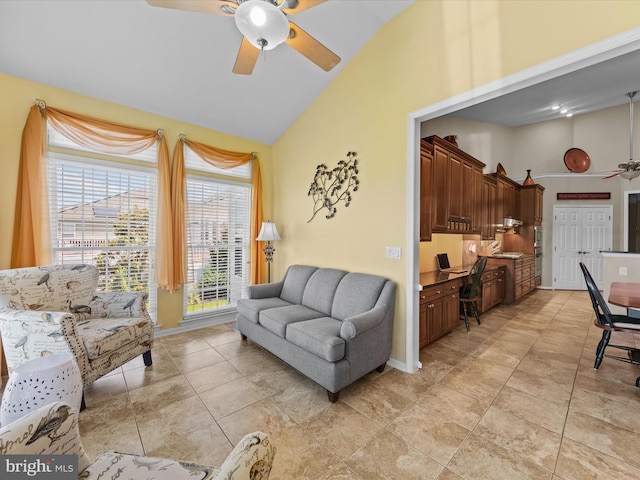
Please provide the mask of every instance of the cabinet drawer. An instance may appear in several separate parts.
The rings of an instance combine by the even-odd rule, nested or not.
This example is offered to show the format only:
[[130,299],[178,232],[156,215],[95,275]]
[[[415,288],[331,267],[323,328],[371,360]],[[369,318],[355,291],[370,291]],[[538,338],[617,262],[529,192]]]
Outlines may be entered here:
[[423,289],[420,293],[420,303],[430,302],[436,299],[452,293],[456,293],[459,289],[459,281],[451,281],[441,284],[436,285]]
[[514,276],[515,282],[516,284],[521,282],[523,277],[523,268],[519,268],[515,270]]
[[481,278],[481,283],[484,283],[482,284],[489,282],[494,279],[495,273],[495,271],[484,272]]

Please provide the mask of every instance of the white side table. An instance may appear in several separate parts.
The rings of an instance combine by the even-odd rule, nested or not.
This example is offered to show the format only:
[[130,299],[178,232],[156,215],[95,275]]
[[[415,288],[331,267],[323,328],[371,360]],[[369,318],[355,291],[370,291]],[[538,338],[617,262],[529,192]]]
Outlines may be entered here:
[[54,354],[30,360],[16,367],[10,375],[2,397],[0,408],[0,425],[4,426],[13,421],[42,406],[59,401],[64,401],[74,408],[76,412],[80,411],[83,387],[80,370],[71,354]]

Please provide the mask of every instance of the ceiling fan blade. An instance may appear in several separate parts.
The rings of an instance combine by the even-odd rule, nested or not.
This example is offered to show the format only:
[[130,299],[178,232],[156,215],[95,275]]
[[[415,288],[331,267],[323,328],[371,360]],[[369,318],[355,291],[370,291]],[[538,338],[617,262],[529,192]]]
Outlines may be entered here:
[[324,70],[329,71],[340,62],[341,58],[334,53],[294,23],[289,21],[290,31],[289,37],[284,41],[289,45]]
[[215,14],[227,16],[233,16],[238,5],[235,2],[227,0],[145,0],[151,5],[157,7],[169,8],[183,10],[192,11],[202,13]]
[[251,75],[252,73],[258,57],[261,51],[253,46],[244,36],[232,71],[236,74]]
[[289,15],[298,13],[302,11],[316,6],[327,1],[328,0],[282,0],[288,4],[294,6],[287,6],[282,8],[282,11]]

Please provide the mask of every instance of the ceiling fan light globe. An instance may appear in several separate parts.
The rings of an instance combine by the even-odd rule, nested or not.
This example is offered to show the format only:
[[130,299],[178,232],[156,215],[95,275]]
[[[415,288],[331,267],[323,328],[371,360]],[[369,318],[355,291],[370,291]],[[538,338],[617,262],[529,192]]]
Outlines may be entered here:
[[273,4],[267,1],[261,0],[247,0],[239,5],[235,14],[235,22],[237,27],[253,46],[262,50],[270,50],[274,48],[285,41],[289,34],[290,26],[285,14]]
[[640,170],[630,170],[628,171],[624,171],[619,173],[620,176],[625,179],[631,180],[639,176],[640,176]]

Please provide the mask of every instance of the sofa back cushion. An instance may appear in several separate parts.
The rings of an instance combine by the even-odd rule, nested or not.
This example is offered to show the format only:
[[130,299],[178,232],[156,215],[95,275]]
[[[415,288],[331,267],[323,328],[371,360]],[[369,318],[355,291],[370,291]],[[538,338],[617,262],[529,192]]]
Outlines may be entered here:
[[281,293],[280,298],[288,302],[295,304],[301,304],[305,287],[310,277],[318,269],[316,267],[301,265],[293,265],[288,268],[285,276]]
[[319,268],[312,274],[307,283],[302,298],[302,304],[325,315],[330,316],[334,298],[337,287],[340,282],[347,273],[346,271],[336,269],[324,268]]
[[387,280],[382,277],[374,275],[358,273],[349,273],[343,277],[339,284],[334,298],[331,312],[331,316],[336,319],[341,320],[363,313],[372,309],[375,305]]

